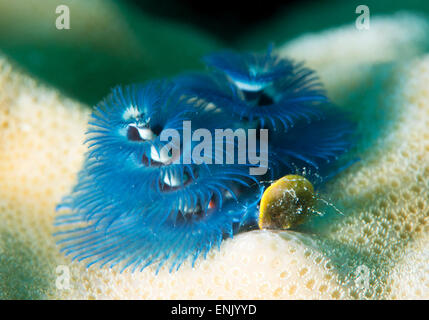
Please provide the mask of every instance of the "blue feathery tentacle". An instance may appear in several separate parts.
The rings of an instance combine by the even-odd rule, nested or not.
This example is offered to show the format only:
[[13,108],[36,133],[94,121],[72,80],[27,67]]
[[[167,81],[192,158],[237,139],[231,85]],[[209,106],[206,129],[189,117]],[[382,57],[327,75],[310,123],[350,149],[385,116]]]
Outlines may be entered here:
[[192,265],[200,255],[205,256],[212,247],[219,246],[224,237],[232,237],[234,232],[234,225],[240,223],[245,215],[255,211],[255,199],[238,202],[230,198],[220,208],[215,205],[207,209],[206,213],[197,210],[187,219],[182,216],[178,219],[171,217],[164,223],[153,227],[143,214],[130,214],[116,220],[112,223],[105,222],[98,224],[90,224],[86,227],[69,230],[63,233],[59,232],[58,237],[64,237],[60,241],[63,251],[67,255],[73,255],[73,260],[88,260],[88,266],[98,263],[101,267],[105,265],[112,267],[118,263],[122,263],[122,269],[141,270],[152,264],[158,264],[157,272],[167,260],[171,260],[170,271],[177,269],[188,258],[192,258]]
[[[150,265],[157,264],[157,270],[170,260],[170,270],[177,270],[188,257],[194,262],[200,256],[205,256],[212,247],[219,246],[223,239],[257,225],[258,205],[266,176],[250,176],[250,154],[240,154],[240,144],[235,140],[223,142],[224,137],[216,135],[217,129],[267,129],[269,133],[269,150],[260,148],[261,136],[257,136],[255,155],[269,156],[268,170],[272,178],[289,173],[292,169],[310,167],[323,171],[327,162],[334,160],[349,148],[353,126],[338,112],[334,112],[314,72],[301,64],[276,56],[270,47],[265,54],[226,52],[216,53],[205,58],[205,63],[217,72],[185,74],[170,81],[153,81],[146,84],[118,87],[96,107],[91,117],[87,134],[88,151],[76,185],[57,208],[68,210],[57,217],[55,223],[60,230],[56,233],[63,251],[75,259],[88,261],[88,265],[113,266],[121,264],[122,269],[141,270]],[[184,158],[199,142],[186,135],[185,123],[194,130],[200,129],[201,138],[206,134],[216,139],[204,151],[210,152],[209,157],[200,157],[199,163],[191,156],[189,162]],[[160,138],[170,129],[178,133],[180,142],[172,144]],[[234,163],[223,162],[233,152]],[[276,130],[281,125],[285,130]]]
[[290,60],[282,59],[272,53],[273,47],[270,45],[266,53],[249,53],[251,52],[240,53],[229,50],[211,54],[202,59],[209,66],[215,68],[225,74],[241,89],[251,91],[258,91],[268,86],[273,82],[284,77],[285,75],[293,72],[293,66]]
[[[256,128],[269,128],[269,148],[270,169],[275,169],[276,173],[271,172],[273,177],[297,167],[310,166],[317,170],[322,169],[322,165],[338,157],[348,149],[353,139],[349,133],[353,130],[353,126],[339,110],[333,112],[334,106],[329,102],[315,72],[307,68],[301,63],[296,63],[291,60],[279,57],[272,52],[272,46],[265,54],[253,53],[239,53],[231,51],[225,51],[212,54],[204,58],[205,63],[218,72],[212,73],[192,73],[178,77],[176,81],[183,91],[192,94],[197,94],[207,102],[213,104],[227,113],[236,115],[238,121],[236,127]],[[285,130],[276,130],[280,123]]]
[[116,87],[109,96],[96,106],[89,122],[89,127],[86,140],[89,150],[88,158],[104,156],[108,158],[119,153],[126,157],[131,154],[135,154],[140,157],[145,156],[150,160],[153,153],[161,147],[159,135],[163,130],[170,129],[180,130],[182,126],[182,121],[195,112],[196,108],[190,103],[181,97],[181,93],[173,83],[166,81],[154,81],[144,85],[133,85],[125,87]]
[[[310,120],[319,118],[323,113],[319,107],[329,102],[315,72],[299,63],[285,58],[281,58],[272,52],[271,46],[266,54],[250,53],[239,53],[231,51],[218,52],[204,58],[205,63],[226,77],[226,81],[211,80],[206,75],[202,82],[200,78],[197,85],[188,78],[185,83],[191,87],[195,86],[197,92],[209,92],[208,100],[214,97],[222,97],[226,95],[234,101],[223,105],[234,113],[241,119],[258,120],[261,127],[268,125],[275,129],[281,124],[286,130],[294,125],[296,121],[303,119]],[[226,90],[227,86],[236,88]],[[217,83],[224,83],[221,88]],[[214,103],[218,100],[214,98]]]
[[353,124],[345,118],[343,114],[339,113],[335,114],[329,112],[323,119],[315,120],[310,123],[303,121],[299,122],[285,134],[278,132],[272,132],[270,139],[271,148],[270,151],[270,160],[277,165],[284,165],[291,169],[291,165],[301,168],[308,166],[320,171],[324,166],[337,159],[351,147],[352,143]]
[[[254,212],[259,194],[254,192],[246,193],[242,189],[257,184],[257,180],[248,174],[248,165],[223,165],[208,163],[195,163],[183,164],[183,152],[179,154],[180,162],[162,154],[166,142],[159,140],[164,130],[175,129],[182,135],[183,121],[190,121],[198,127],[203,124],[212,134],[217,126],[210,123],[217,122],[224,125],[230,123],[223,114],[200,105],[197,97],[182,94],[173,83],[160,81],[142,85],[114,89],[113,93],[96,108],[91,119],[87,142],[89,148],[83,167],[78,176],[78,183],[58,207],[70,211],[56,218],[56,225],[66,229],[58,232],[62,250],[80,260],[91,259],[90,264],[96,263],[113,265],[120,262],[126,267],[141,268],[156,262],[161,266],[169,257],[177,267],[190,256],[196,257],[207,252],[214,244],[219,244],[224,237],[232,236],[237,225],[248,223],[255,217],[248,212]],[[217,147],[213,144],[210,151],[215,152]]]

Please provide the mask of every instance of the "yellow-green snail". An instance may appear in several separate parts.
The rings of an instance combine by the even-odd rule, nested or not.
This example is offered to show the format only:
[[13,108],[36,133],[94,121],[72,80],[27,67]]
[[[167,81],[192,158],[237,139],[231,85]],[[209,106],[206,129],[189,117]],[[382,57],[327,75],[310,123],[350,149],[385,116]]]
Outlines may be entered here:
[[314,212],[313,208],[316,200],[313,184],[303,176],[295,175],[286,175],[273,183],[265,190],[260,203],[260,210],[258,224],[260,229],[289,229],[297,226],[308,220],[308,219]]

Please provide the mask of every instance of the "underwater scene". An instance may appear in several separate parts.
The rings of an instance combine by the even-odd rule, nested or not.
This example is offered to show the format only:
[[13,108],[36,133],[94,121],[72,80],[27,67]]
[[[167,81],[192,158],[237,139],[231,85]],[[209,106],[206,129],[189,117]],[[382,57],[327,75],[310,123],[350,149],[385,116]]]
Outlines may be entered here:
[[[271,1],[255,4],[192,1],[36,0],[0,0],[0,300],[357,300],[429,300],[429,2],[415,0],[321,1]],[[195,310],[179,306],[170,315],[189,315]],[[241,314],[254,315],[250,304]]]

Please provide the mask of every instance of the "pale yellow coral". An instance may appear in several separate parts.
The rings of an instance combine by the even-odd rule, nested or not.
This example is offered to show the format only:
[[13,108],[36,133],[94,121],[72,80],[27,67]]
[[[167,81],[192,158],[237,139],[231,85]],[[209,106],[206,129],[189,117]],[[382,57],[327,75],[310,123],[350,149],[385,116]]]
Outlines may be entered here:
[[[429,56],[397,68],[391,76],[394,80],[392,85],[383,91],[387,98],[380,104],[392,111],[392,126],[380,134],[379,138],[364,156],[361,162],[332,185],[332,196],[343,200],[344,207],[348,208],[346,218],[333,221],[325,228],[318,229],[326,236],[355,251],[357,256],[365,257],[374,265],[369,269],[377,276],[371,279],[371,288],[364,293],[369,297],[383,298],[393,293],[390,284],[391,270],[411,249],[414,240],[429,232],[428,224],[429,206],[428,200],[429,188],[429,104],[427,84],[429,80]],[[429,299],[429,287],[421,296]]]
[[71,264],[72,289],[60,291],[60,298],[73,298],[86,299],[98,298],[164,299],[242,299],[313,298],[338,299],[347,297],[345,291],[338,286],[338,277],[329,260],[311,247],[311,240],[306,237],[291,233],[279,234],[264,231],[256,232],[240,234],[234,240],[225,242],[222,246],[220,251],[212,251],[206,260],[199,260],[194,269],[187,265],[183,266],[178,272],[170,273],[164,268],[156,277],[152,268],[134,274],[127,272],[120,274],[116,270],[104,269],[93,269],[86,271],[79,265]]
[[392,294],[387,298],[396,299],[428,299],[429,285],[429,234],[427,231],[423,236],[410,245],[404,254],[401,260],[394,268],[391,273],[389,285],[392,287]]
[[[41,261],[40,267],[34,260],[23,257],[15,257],[20,261],[24,261],[25,265],[20,265],[19,269],[25,268],[50,279],[55,269],[55,258],[58,254],[52,238],[53,229],[52,225],[55,205],[70,188],[74,181],[76,173],[82,162],[84,149],[83,142],[88,112],[84,107],[39,84],[29,77],[15,70],[2,56],[0,62],[0,182],[1,234],[0,245],[9,249],[3,251],[0,260],[0,269],[10,272],[8,278],[20,277],[19,272],[14,272],[15,264],[7,260],[7,256],[24,255],[31,253]],[[16,297],[14,291],[20,289],[8,287],[1,290],[3,296]],[[32,288],[38,294],[44,295],[51,284]],[[23,246],[27,248],[22,252],[16,248]],[[37,284],[36,278],[29,283]],[[43,265],[44,270],[36,270]]]
[[[152,268],[132,274],[128,272],[120,273],[116,270],[92,268],[87,271],[82,263],[72,263],[60,254],[52,236],[55,205],[71,187],[82,161],[85,148],[82,144],[89,110],[64,97],[14,69],[6,60],[0,57],[0,269],[10,272],[8,281],[2,283],[0,290],[2,297],[23,296],[61,298],[253,298],[261,299],[268,298],[392,298],[429,297],[428,287],[422,284],[414,290],[406,290],[407,284],[428,283],[427,254],[424,249],[429,231],[427,226],[429,179],[429,57],[424,57],[408,63],[386,69],[386,76],[372,80],[372,86],[363,82],[358,68],[349,74],[350,79],[361,79],[353,84],[372,89],[367,94],[371,99],[357,101],[350,108],[360,104],[362,109],[381,109],[388,118],[385,126],[376,126],[377,134],[368,145],[359,146],[361,161],[350,168],[328,186],[329,194],[341,207],[345,215],[327,219],[318,218],[307,233],[257,231],[244,233],[224,242],[219,251],[212,250],[206,260],[199,259],[194,269],[186,264],[175,274],[163,269],[156,277]],[[350,37],[339,29],[330,38],[323,34],[313,37],[320,48],[327,48],[332,41],[347,46]],[[70,289],[56,288],[56,269],[60,264],[70,267]],[[392,27],[377,33],[374,37],[386,36],[391,42],[390,47],[381,41],[371,41],[372,45],[390,48],[399,39],[391,34],[399,29]],[[342,81],[325,73],[329,85],[339,100],[350,101],[349,97],[340,94]],[[420,41],[404,42],[407,50],[411,55],[421,52]],[[358,130],[373,130],[373,119],[359,118],[363,123]],[[345,54],[341,61],[355,64],[354,55],[348,60]],[[393,26],[397,17],[380,21]],[[365,50],[365,36],[357,50]],[[416,18],[413,31],[422,21]],[[374,61],[363,60],[363,64],[371,65]],[[23,287],[21,279],[30,279]],[[293,45],[299,47],[299,41],[308,41],[303,38]],[[330,61],[332,69],[337,61]],[[354,116],[363,115],[355,111]]]
[[360,86],[373,83],[372,79],[374,67],[380,64],[394,61],[407,59],[423,52],[428,46],[427,36],[429,29],[429,24],[426,18],[405,12],[400,12],[391,16],[372,18],[369,30],[358,30],[355,26],[353,21],[346,25],[314,34],[305,34],[285,44],[279,48],[280,55],[294,58],[299,61],[305,61],[307,65],[316,69],[331,97],[338,103],[342,102],[350,96],[354,96],[353,91],[357,89],[362,90]]

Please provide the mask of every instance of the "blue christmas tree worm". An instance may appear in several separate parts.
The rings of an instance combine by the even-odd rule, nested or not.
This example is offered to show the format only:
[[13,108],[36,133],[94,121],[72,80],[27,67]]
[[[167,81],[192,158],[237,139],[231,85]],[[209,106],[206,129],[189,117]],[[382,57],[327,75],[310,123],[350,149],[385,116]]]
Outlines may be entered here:
[[[185,158],[197,143],[184,128],[188,122],[195,129],[203,128],[212,136],[220,128],[269,130],[268,154],[272,158],[268,164],[275,176],[290,173],[292,166],[303,168],[310,165],[319,171],[324,162],[335,159],[349,147],[347,134],[350,129],[348,122],[329,109],[334,108],[328,101],[313,71],[286,59],[280,59],[269,50],[264,54],[224,52],[208,56],[205,60],[212,69],[205,73],[195,73],[179,76],[171,81],[163,80],[117,88],[94,109],[87,134],[88,151],[76,185],[69,195],[63,200],[57,209],[68,211],[56,217],[56,225],[62,229],[56,233],[63,251],[77,260],[86,260],[88,265],[113,266],[120,264],[122,269],[141,270],[155,263],[158,270],[169,261],[171,270],[177,270],[188,257],[194,263],[199,256],[205,256],[212,247],[219,246],[223,239],[243,230],[258,226],[258,205],[264,185],[264,176],[252,176],[248,170],[254,163],[248,154],[245,162],[224,163],[217,158],[217,151],[236,154],[239,150],[239,143],[232,141],[220,147],[215,143],[210,146],[212,158],[197,162]],[[177,132],[178,139],[167,148],[167,142],[163,138],[167,132]],[[254,142],[252,154],[265,152],[261,146]],[[263,142],[260,134],[257,139]]]

